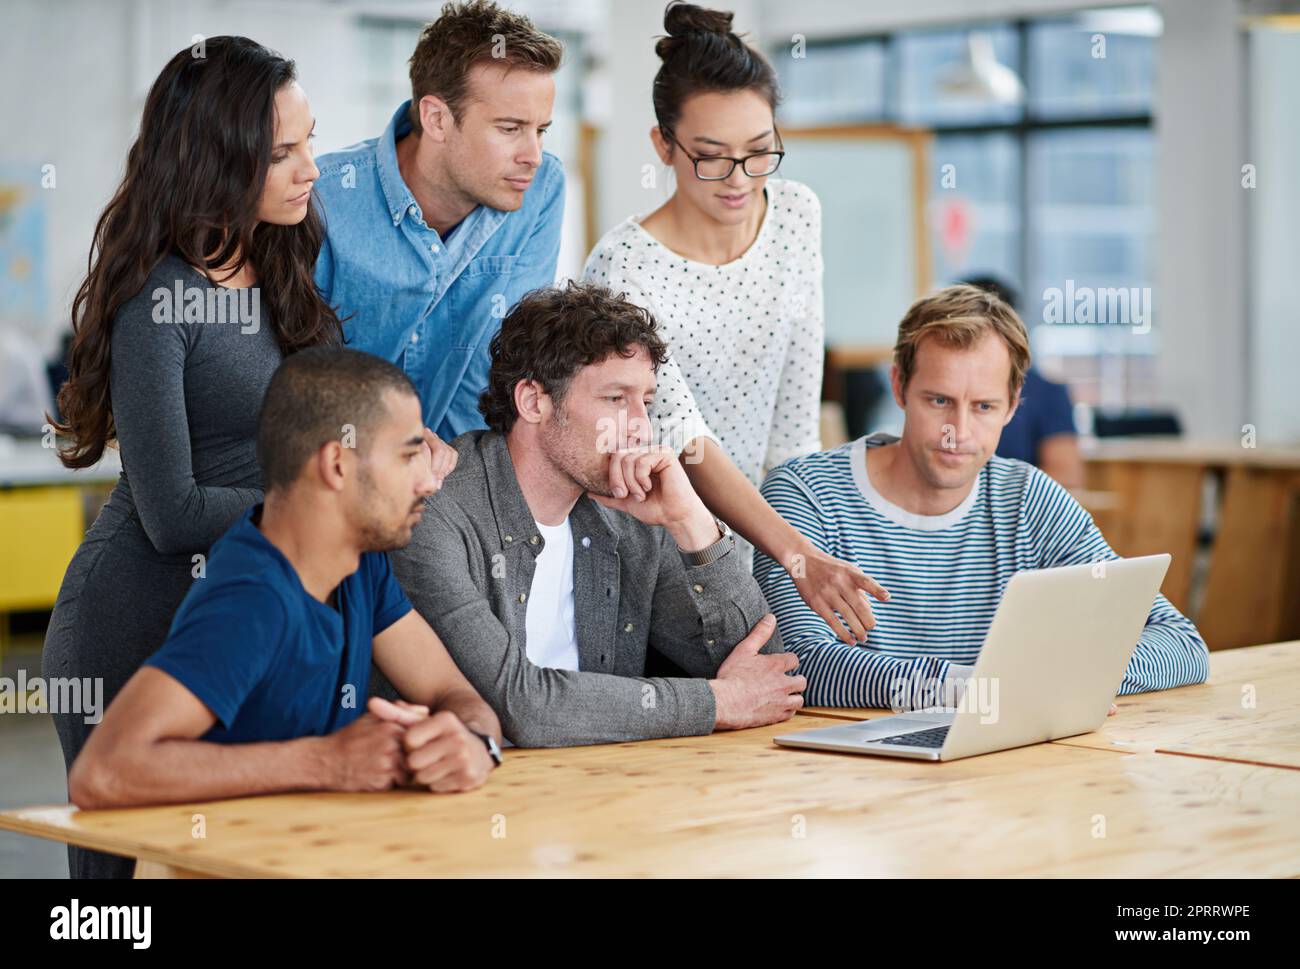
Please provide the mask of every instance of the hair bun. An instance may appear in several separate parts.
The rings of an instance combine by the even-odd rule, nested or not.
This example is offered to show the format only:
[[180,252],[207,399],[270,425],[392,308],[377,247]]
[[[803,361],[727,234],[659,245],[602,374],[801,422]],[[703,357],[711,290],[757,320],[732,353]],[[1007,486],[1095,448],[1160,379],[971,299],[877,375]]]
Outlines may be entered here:
[[733,12],[713,10],[679,0],[673,0],[665,10],[664,27],[668,34],[657,42],[655,48],[656,54],[665,61],[693,34],[713,34],[725,37],[733,36],[731,27],[734,16]]

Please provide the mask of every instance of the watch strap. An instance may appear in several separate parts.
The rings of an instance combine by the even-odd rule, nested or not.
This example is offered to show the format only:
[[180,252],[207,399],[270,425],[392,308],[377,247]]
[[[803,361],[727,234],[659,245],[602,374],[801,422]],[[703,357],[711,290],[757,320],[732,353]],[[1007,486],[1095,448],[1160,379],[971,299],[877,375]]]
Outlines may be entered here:
[[500,766],[503,760],[501,750],[494,737],[489,734],[482,733],[467,726],[466,729],[483,741],[495,766]]
[[733,549],[735,545],[734,535],[725,522],[715,516],[714,520],[721,534],[719,540],[702,549],[688,552],[679,548],[679,552],[685,565],[689,567],[696,567],[710,564],[721,558]]

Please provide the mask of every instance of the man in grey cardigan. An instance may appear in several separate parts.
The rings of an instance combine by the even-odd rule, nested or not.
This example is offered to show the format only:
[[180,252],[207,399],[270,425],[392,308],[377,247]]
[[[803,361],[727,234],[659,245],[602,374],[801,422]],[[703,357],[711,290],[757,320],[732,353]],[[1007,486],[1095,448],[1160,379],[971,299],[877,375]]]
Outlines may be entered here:
[[[742,567],[730,530],[703,506],[671,448],[652,445],[647,410],[666,351],[650,313],[592,284],[530,292],[508,315],[492,341],[489,385],[479,402],[489,430],[468,432],[451,443],[459,455],[456,469],[431,498],[407,548],[391,554],[394,572],[417,609],[436,630],[459,667],[500,718],[505,736],[521,747],[549,747],[701,734],[784,721],[802,705],[803,676],[789,674],[796,664],[784,650],[756,580]],[[650,649],[665,657],[683,676],[646,675]]]

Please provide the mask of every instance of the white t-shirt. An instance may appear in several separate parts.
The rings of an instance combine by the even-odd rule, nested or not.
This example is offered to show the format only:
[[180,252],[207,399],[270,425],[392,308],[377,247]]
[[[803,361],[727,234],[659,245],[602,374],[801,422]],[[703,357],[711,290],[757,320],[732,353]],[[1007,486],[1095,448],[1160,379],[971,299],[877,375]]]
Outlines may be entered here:
[[579,661],[574,606],[574,547],[568,517],[559,526],[551,526],[535,523],[545,543],[537,558],[526,610],[526,655],[535,666],[547,668],[579,670]]

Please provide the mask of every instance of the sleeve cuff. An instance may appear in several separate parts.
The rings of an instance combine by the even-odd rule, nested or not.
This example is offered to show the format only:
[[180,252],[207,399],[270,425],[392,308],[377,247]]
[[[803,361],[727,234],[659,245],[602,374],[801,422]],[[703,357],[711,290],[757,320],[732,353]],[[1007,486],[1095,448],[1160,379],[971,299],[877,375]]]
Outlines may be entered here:
[[681,736],[698,736],[712,733],[716,724],[716,700],[707,680],[701,679],[675,680],[683,688],[679,703],[680,715],[678,722],[682,725]]
[[169,675],[205,705],[214,716],[223,729],[229,730],[238,712],[238,707],[220,701],[213,696],[209,684],[195,683],[188,670],[173,663],[166,657],[155,657],[146,661],[144,665],[151,666]]
[[412,603],[407,600],[380,615],[376,621],[372,631],[372,636],[377,636],[414,609]]

